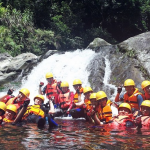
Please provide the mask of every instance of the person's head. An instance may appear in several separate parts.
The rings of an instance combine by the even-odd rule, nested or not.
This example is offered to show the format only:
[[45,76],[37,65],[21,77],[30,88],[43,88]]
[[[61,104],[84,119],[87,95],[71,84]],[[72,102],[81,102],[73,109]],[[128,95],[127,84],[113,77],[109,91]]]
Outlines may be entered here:
[[61,89],[63,93],[67,93],[69,89],[69,83],[65,81],[61,82]]
[[75,79],[73,82],[73,86],[75,90],[80,89],[82,87],[82,83],[80,79]]
[[0,116],[3,116],[5,114],[6,108],[6,104],[4,102],[0,102]]
[[96,99],[99,106],[100,104],[102,108],[106,106],[108,98],[107,97],[106,93],[104,91],[100,91],[96,93]]
[[13,120],[15,117],[17,113],[17,107],[15,105],[11,104],[10,104],[6,107],[5,118],[9,120]]
[[131,106],[127,103],[121,103],[119,106],[118,111],[119,115],[127,115],[131,113]]
[[46,77],[48,83],[51,84],[53,83],[53,74],[51,72],[47,72],[49,73],[46,73],[45,77]]
[[142,88],[144,92],[150,94],[150,81],[146,80],[142,82],[141,85]]
[[22,88],[19,92],[18,97],[17,95],[17,100],[18,102],[22,102],[29,97],[30,93],[30,91],[26,88]]
[[34,97],[34,104],[36,105],[40,105],[44,103],[44,96],[42,95],[38,95]]
[[135,84],[133,80],[132,79],[128,79],[124,82],[124,86],[126,91],[128,95],[132,95],[134,93],[135,89]]
[[144,100],[141,105],[140,108],[143,116],[150,116],[150,100]]
[[96,93],[91,93],[90,98],[91,104],[96,106],[97,101],[96,100]]
[[86,99],[90,99],[91,92],[92,94],[93,92],[93,91],[91,87],[84,87],[83,91],[85,98]]

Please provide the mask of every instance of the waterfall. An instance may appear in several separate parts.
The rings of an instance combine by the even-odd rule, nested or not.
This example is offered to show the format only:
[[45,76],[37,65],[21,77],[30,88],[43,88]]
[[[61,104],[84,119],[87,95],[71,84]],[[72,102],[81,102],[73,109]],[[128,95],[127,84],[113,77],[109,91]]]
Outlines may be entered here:
[[[111,71],[110,62],[107,55],[106,57],[105,55],[104,60],[105,58],[105,63],[106,67],[105,68],[105,73],[103,82],[105,86],[105,88],[104,86],[105,91],[109,91],[109,93],[112,93],[110,99],[110,100],[114,101],[114,99],[117,93],[116,88],[116,86],[109,83],[109,81],[111,77]],[[111,92],[112,91],[114,92]]]
[[33,104],[33,99],[38,93],[39,82],[43,81],[45,86],[47,83],[46,79],[45,78],[45,74],[48,72],[52,72],[54,76],[54,78],[58,81],[66,81],[69,83],[69,87],[71,91],[74,91],[72,84],[74,79],[79,79],[82,81],[83,85],[83,87],[86,86],[90,86],[89,82],[88,81],[89,72],[87,72],[86,68],[87,66],[94,57],[96,55],[95,52],[89,49],[85,49],[87,50],[78,50],[71,52],[66,52],[63,54],[55,54],[45,59],[35,67],[34,68],[28,76],[27,78],[22,80],[22,84],[21,86],[15,93],[21,88],[27,88],[30,90],[30,94],[31,104]]
[[[45,78],[45,74],[48,72],[52,72],[54,76],[54,78],[58,81],[66,81],[69,83],[69,87],[71,91],[74,91],[72,84],[74,79],[79,79],[83,82],[83,87],[88,86],[90,86],[90,82],[89,84],[88,79],[90,72],[91,71],[87,71],[87,67],[91,62],[98,54],[97,52],[97,54],[93,51],[89,49],[82,50],[78,50],[71,52],[66,52],[63,54],[57,54],[59,53],[50,56],[46,59],[45,59],[41,62],[35,67],[33,69],[30,74],[26,77],[22,79],[22,83],[20,87],[14,91],[14,95],[16,96],[21,88],[27,88],[30,90],[30,94],[31,104],[33,104],[33,99],[38,93],[39,83],[43,81],[46,86],[47,82]],[[105,71],[103,81],[104,85],[103,89],[106,93],[107,94],[109,99],[113,101],[116,94],[116,89],[115,85],[110,84],[109,81],[111,77],[111,71],[110,62],[107,54],[101,54],[98,59],[102,58],[103,57],[105,61]],[[0,95],[3,95],[7,92],[1,92]],[[99,91],[95,91],[93,92],[97,92]]]

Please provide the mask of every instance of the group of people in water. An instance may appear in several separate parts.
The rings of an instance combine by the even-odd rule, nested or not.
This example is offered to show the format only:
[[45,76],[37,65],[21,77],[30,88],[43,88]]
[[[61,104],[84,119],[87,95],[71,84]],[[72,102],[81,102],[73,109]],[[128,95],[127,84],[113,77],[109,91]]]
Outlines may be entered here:
[[[57,127],[59,126],[54,120],[55,117],[67,116],[70,115],[74,118],[84,118],[91,123],[97,125],[103,125],[105,124],[117,127],[135,127],[140,128],[144,126],[150,126],[150,81],[146,80],[141,83],[141,86],[143,91],[141,94],[135,86],[135,82],[131,79],[125,80],[124,85],[125,91],[124,95],[120,94],[122,91],[122,87],[117,87],[117,94],[113,103],[108,99],[107,94],[103,91],[99,91],[96,93],[94,93],[91,87],[82,87],[82,81],[79,79],[75,79],[73,82],[73,86],[76,92],[74,93],[70,91],[68,82],[65,81],[61,82],[57,82],[54,78],[51,72],[46,73],[47,84],[44,88],[44,83],[40,81],[38,93],[34,98],[34,105],[29,106],[30,101],[29,97],[30,91],[26,88],[21,89],[16,97],[12,96],[13,90],[11,89],[8,90],[7,94],[0,98],[0,123],[1,125],[9,123],[15,124],[32,123],[37,123],[38,127],[44,127],[47,120],[50,128]],[[117,114],[114,113],[112,107],[117,108],[118,112]],[[44,104],[45,100],[44,95],[46,95],[48,102]],[[118,101],[123,102],[118,106]]]

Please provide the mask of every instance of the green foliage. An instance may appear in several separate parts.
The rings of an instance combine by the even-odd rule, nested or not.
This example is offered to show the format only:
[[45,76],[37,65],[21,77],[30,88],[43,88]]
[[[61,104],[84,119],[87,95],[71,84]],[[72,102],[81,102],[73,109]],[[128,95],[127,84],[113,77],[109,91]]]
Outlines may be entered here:
[[[36,54],[41,54],[50,49],[68,50],[69,49],[83,48],[87,46],[93,39],[98,37],[103,39],[112,44],[120,42],[128,38],[146,31],[150,31],[150,0],[107,0],[93,0],[95,1],[87,0],[75,0],[77,1],[69,0],[60,0],[62,1],[54,0],[10,0],[0,0],[0,29],[1,37],[0,41],[1,51],[7,51],[13,55],[25,52],[32,52]],[[6,40],[4,40],[9,37],[10,43]],[[127,55],[132,56],[132,51]]]

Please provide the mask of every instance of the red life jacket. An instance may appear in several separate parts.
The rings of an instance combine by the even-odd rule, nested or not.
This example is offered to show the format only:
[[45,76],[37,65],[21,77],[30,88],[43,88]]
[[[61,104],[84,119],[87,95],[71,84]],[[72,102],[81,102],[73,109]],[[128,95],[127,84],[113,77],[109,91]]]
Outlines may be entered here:
[[150,126],[150,116],[142,116],[141,118],[141,122],[143,126]]
[[51,99],[52,96],[56,97],[55,98],[55,103],[57,103],[58,96],[57,91],[57,82],[55,79],[52,84],[50,84],[48,83],[46,87],[46,91],[45,92],[48,99]]
[[112,119],[113,122],[109,125],[111,125],[115,127],[115,126],[118,127],[116,126],[122,127],[126,126],[126,122],[129,121],[133,123],[134,126],[135,124],[133,118],[132,120],[133,116],[132,114],[128,114],[130,115],[120,116],[116,117]]
[[139,93],[138,89],[136,88],[134,92],[131,96],[127,96],[129,95],[126,93],[124,95],[124,102],[129,103],[133,109],[134,108],[139,109],[138,101],[137,100],[137,96],[140,94],[141,96],[141,93]]
[[68,109],[72,102],[70,95],[70,91],[68,91],[68,92],[64,94],[62,93],[59,94],[59,101],[61,109]]
[[17,107],[18,110],[24,102],[24,101],[19,102],[15,102],[15,100],[18,98],[16,97],[9,99],[6,104],[6,105],[13,104]]

